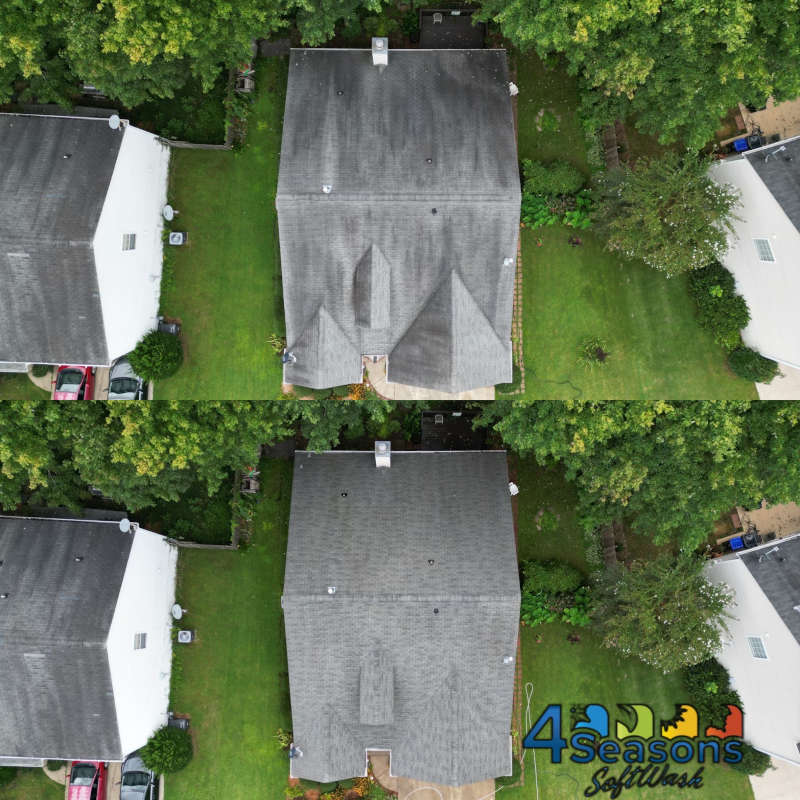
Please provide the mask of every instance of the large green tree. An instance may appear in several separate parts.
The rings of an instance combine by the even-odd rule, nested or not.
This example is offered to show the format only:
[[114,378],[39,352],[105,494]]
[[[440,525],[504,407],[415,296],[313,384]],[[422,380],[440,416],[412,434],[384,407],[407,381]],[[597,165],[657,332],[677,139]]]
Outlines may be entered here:
[[670,276],[705,266],[722,258],[728,249],[728,233],[733,231],[734,210],[740,199],[735,189],[715,183],[708,174],[709,161],[688,152],[681,155],[668,151],[658,159],[639,159],[634,170],[626,167],[608,172],[602,177],[595,219],[606,237],[608,250],[621,252],[625,257],[639,259]]
[[492,425],[508,447],[522,454],[533,454],[541,464],[561,463],[578,490],[580,517],[587,530],[625,517],[636,531],[653,537],[657,543],[674,542],[685,548],[697,547],[707,538],[714,521],[736,504],[752,506],[767,498],[769,502],[795,502],[800,495],[800,403],[730,402],[532,402],[500,400],[484,407],[482,423]]
[[634,561],[629,569],[618,569],[604,572],[599,576],[594,597],[593,615],[606,646],[635,657],[665,673],[698,663],[712,657],[721,647],[721,637],[727,621],[725,610],[732,598],[727,589],[708,582],[703,573],[704,560],[691,555],[674,556],[664,553],[651,561]]
[[800,96],[800,0],[567,0],[482,0],[482,16],[497,21],[504,35],[523,49],[534,48],[541,56],[563,53],[570,73],[580,77],[584,113],[592,126],[608,123],[619,117],[632,116],[640,130],[656,136],[664,143],[680,140],[698,150],[712,137],[726,111],[740,102],[761,102],[771,95],[784,99]]

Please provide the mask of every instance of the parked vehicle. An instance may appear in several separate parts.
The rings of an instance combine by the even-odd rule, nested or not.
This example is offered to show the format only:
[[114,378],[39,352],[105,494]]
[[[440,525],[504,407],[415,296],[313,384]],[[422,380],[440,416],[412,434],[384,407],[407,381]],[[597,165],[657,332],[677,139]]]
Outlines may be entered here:
[[63,365],[58,368],[54,395],[53,400],[93,400],[94,376],[94,369],[87,366]]
[[76,761],[71,764],[69,781],[67,793],[67,800],[105,800],[106,784],[106,766],[103,762],[87,761]]
[[120,800],[158,800],[158,776],[146,768],[142,760],[137,753],[133,753],[124,762],[122,768],[122,776],[120,794]]
[[142,400],[145,392],[145,384],[142,378],[136,375],[128,359],[123,356],[115,361],[111,367],[109,377],[108,400]]

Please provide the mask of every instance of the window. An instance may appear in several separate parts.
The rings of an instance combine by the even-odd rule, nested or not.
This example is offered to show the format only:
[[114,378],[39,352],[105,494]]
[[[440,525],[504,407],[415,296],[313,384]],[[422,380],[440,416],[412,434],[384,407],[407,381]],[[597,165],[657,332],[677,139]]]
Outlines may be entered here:
[[146,643],[147,633],[136,633],[134,639],[134,649],[137,650],[146,648]]
[[761,262],[774,262],[775,260],[769,240],[764,238],[758,238],[753,240],[757,255]]
[[128,234],[123,234],[122,249],[123,251],[127,251],[134,250],[136,245],[136,233],[130,233]]
[[748,636],[747,639],[750,649],[752,657],[758,659],[765,660],[767,659],[767,655],[763,640],[760,636]]

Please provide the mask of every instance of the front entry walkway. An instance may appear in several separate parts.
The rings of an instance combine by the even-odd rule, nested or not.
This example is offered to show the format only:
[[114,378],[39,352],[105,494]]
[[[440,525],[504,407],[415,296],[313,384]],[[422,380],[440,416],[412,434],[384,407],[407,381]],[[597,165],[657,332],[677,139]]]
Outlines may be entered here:
[[[460,393],[448,393],[422,387],[417,387],[387,381],[387,357],[381,357],[375,363],[370,357],[363,357],[362,361],[365,367],[371,384],[380,397],[390,400],[495,400],[495,387],[484,387]],[[415,794],[415,800],[424,800],[424,798],[418,798]]]
[[397,793],[398,800],[495,800],[494,780],[488,780],[457,787],[440,785],[404,778],[390,777],[390,754],[386,752],[371,752],[369,756],[373,773],[377,781],[386,789]]

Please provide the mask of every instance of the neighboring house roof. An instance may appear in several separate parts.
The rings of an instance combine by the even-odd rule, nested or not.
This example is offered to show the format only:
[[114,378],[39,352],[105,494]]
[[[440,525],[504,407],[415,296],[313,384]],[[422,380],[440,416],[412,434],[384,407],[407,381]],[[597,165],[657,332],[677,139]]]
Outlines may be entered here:
[[109,362],[92,242],[122,141],[123,130],[111,130],[107,120],[10,114],[0,114],[0,325],[0,360],[101,365]]
[[800,137],[743,154],[744,158],[748,161],[798,231],[800,231]]
[[121,758],[120,737],[106,643],[131,548],[131,535],[109,535],[109,523],[15,518],[0,518],[0,592],[10,595],[0,602],[0,704],[0,756],[38,757],[60,759],[93,757],[102,761]]
[[[520,188],[505,50],[391,50],[386,68],[375,67],[369,50],[303,49],[291,51],[277,199],[288,345],[298,362],[286,366],[286,380],[318,388],[360,380],[360,358],[356,364],[352,355],[389,355],[389,380],[455,392],[511,380],[510,330],[519,218]],[[459,306],[482,332],[473,344],[490,350],[483,358],[459,360],[455,346],[397,347],[443,284],[454,277],[459,284]],[[304,330],[322,305],[345,337],[338,365],[331,354],[315,359],[308,352]],[[441,338],[457,336],[453,304],[441,303]]]
[[520,594],[505,452],[393,453],[390,468],[377,468],[372,452],[296,453],[283,599],[294,739],[304,756],[292,760],[293,775],[326,782],[366,774],[366,750],[390,749],[392,774],[455,786],[511,773],[510,729],[515,667],[503,658],[516,655]]
[[[768,548],[762,547],[755,551],[742,553],[740,557],[764,594],[799,644],[800,640],[800,599],[800,536],[773,541]],[[778,548],[768,556],[764,554],[773,548]]]

